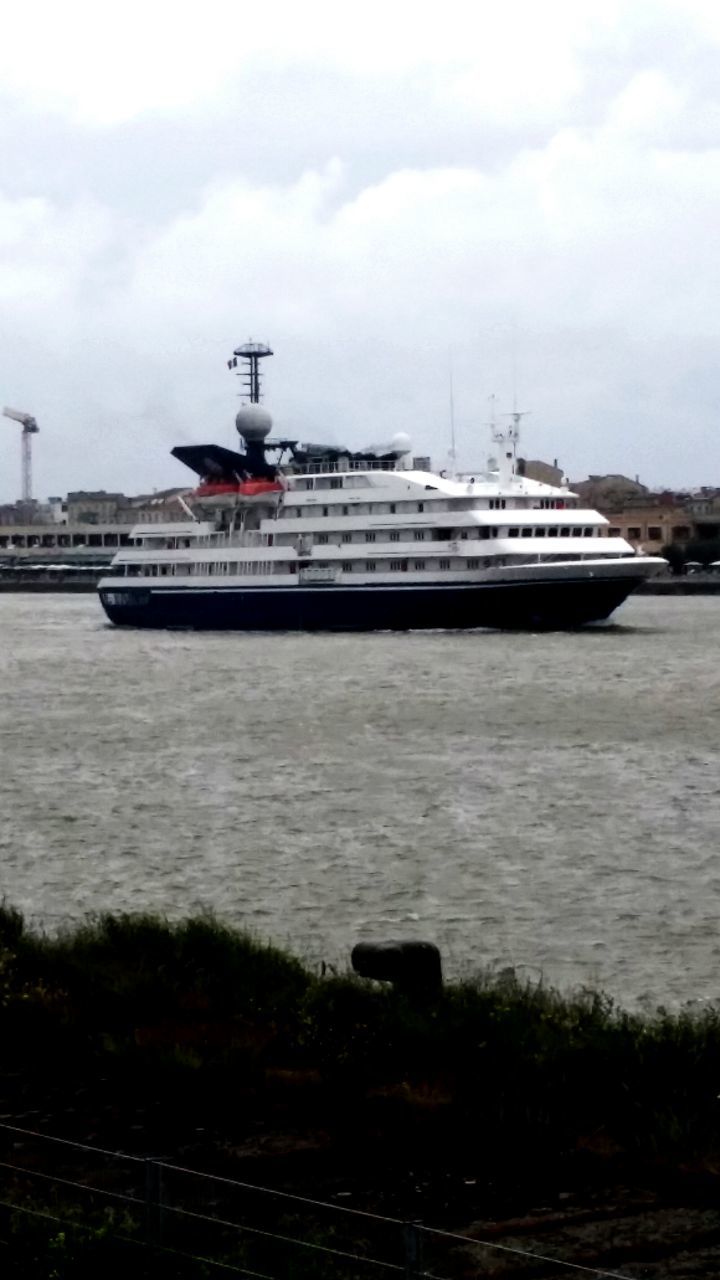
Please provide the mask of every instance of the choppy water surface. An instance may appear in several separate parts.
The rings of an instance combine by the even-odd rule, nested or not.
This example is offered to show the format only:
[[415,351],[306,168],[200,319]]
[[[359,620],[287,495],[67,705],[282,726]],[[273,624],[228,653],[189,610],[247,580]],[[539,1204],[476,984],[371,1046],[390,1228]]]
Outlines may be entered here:
[[310,636],[132,632],[108,627],[93,596],[0,596],[1,889],[10,900],[47,924],[102,908],[158,909],[174,916],[204,906],[315,958],[342,959],[358,937],[417,936],[437,941],[454,973],[485,963],[522,966],[564,985],[599,983],[623,1000],[679,1001],[720,996],[720,598],[634,598],[618,614],[616,627],[574,634],[518,635],[492,633]]

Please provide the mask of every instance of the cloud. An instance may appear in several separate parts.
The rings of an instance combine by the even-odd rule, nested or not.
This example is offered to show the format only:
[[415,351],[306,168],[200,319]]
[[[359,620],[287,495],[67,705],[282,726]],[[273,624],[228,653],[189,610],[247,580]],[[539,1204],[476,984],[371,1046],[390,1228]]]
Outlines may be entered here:
[[[720,31],[709,7],[516,3],[497,15],[491,8],[451,4],[440,24],[430,6],[365,7],[343,26],[336,5],[283,10],[274,28],[255,19],[244,36],[244,7],[172,8],[152,6],[146,22],[132,6],[103,35],[94,9],[72,4],[67,25],[52,17],[38,58],[27,58],[37,5],[22,13],[3,53],[10,95],[0,140],[0,292],[8,333],[0,359],[2,396],[39,417],[36,483],[41,493],[85,485],[139,489],[181,481],[184,473],[166,455],[173,442],[201,438],[231,441],[235,389],[222,363],[233,345],[251,333],[277,348],[266,382],[279,429],[358,444],[407,428],[420,452],[446,452],[449,359],[454,359],[459,442],[470,465],[486,453],[487,397],[494,391],[508,408],[515,388],[533,413],[527,428],[529,454],[559,457],[570,473],[623,469],[663,483],[707,483],[720,474],[715,364],[719,255],[714,228],[720,188],[717,91],[711,71]],[[0,494],[17,493],[18,447],[6,422]]]
[[89,0],[69,0],[61,7],[31,1],[9,14],[0,60],[3,83],[38,107],[63,110],[85,125],[109,125],[143,113],[171,111],[226,92],[233,77],[252,65],[286,70],[300,63],[337,68],[351,76],[397,76],[419,67],[425,70],[430,89],[438,76],[449,76],[451,92],[475,109],[508,112],[518,105],[537,104],[538,94],[559,100],[578,87],[572,48],[596,23],[601,6],[568,0],[548,0],[542,8],[525,0],[507,0],[502,12],[464,0],[448,0],[441,15],[429,0],[397,0],[391,5],[370,0],[361,6],[339,6],[331,0],[309,0],[302,6],[283,2],[267,15],[245,0],[207,0],[201,9],[185,0],[154,0],[153,5],[130,0],[120,7],[103,10]]

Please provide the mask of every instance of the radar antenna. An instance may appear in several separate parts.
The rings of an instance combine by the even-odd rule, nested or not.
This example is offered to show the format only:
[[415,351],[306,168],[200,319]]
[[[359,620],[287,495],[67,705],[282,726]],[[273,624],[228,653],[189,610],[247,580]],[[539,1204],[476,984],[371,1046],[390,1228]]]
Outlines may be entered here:
[[512,412],[501,415],[502,419],[510,419],[507,423],[497,423],[495,415],[495,395],[490,397],[491,409],[491,419],[489,424],[493,441],[500,446],[500,455],[498,459],[493,461],[492,470],[497,471],[501,483],[509,483],[516,473],[516,451],[520,436],[521,419],[530,411],[518,411],[515,407]]
[[511,420],[503,433],[501,432],[495,435],[495,439],[507,440],[515,445],[519,442],[521,421],[522,417],[527,416],[532,411],[518,411],[515,407],[511,413],[507,413],[502,416]]
[[450,353],[449,364],[449,413],[450,445],[449,456],[451,464],[451,474],[454,478],[457,473],[457,463],[456,440],[455,416],[454,386],[452,352]]
[[234,349],[232,358],[227,362],[228,370],[236,369],[242,380],[247,395],[251,404],[259,404],[261,396],[260,388],[261,384],[260,360],[273,355],[272,349],[267,345],[250,341]]

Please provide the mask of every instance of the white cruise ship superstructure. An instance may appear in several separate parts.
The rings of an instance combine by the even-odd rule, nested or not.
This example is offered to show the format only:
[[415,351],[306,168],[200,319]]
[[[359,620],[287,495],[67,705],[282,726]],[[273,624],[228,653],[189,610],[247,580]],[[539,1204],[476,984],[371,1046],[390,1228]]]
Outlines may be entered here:
[[409,438],[398,434],[389,444],[357,451],[269,437],[272,418],[259,403],[259,362],[271,349],[253,343],[237,347],[230,365],[245,372],[250,397],[235,418],[245,448],[243,453],[212,445],[180,446],[171,452],[195,472],[200,482],[182,498],[188,520],[136,527],[99,587],[101,601],[112,622],[134,626],[253,630],[343,630],[457,628],[566,628],[606,619],[640,583],[666,565],[663,560],[638,554],[621,538],[607,536],[607,522],[598,512],[581,507],[570,490],[541,483],[517,474],[516,457],[520,414],[510,415],[508,426],[493,432],[497,455],[485,475],[439,475],[417,462],[409,466]]

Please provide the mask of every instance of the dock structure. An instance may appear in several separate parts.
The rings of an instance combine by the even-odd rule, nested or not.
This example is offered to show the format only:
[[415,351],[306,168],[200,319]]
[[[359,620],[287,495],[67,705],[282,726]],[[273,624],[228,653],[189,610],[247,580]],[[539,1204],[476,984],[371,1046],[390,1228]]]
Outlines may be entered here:
[[36,586],[46,590],[54,588],[61,589],[93,590],[100,577],[107,572],[113,557],[121,546],[128,545],[131,525],[124,524],[82,525],[82,524],[29,525],[0,525],[0,591],[25,590]]

